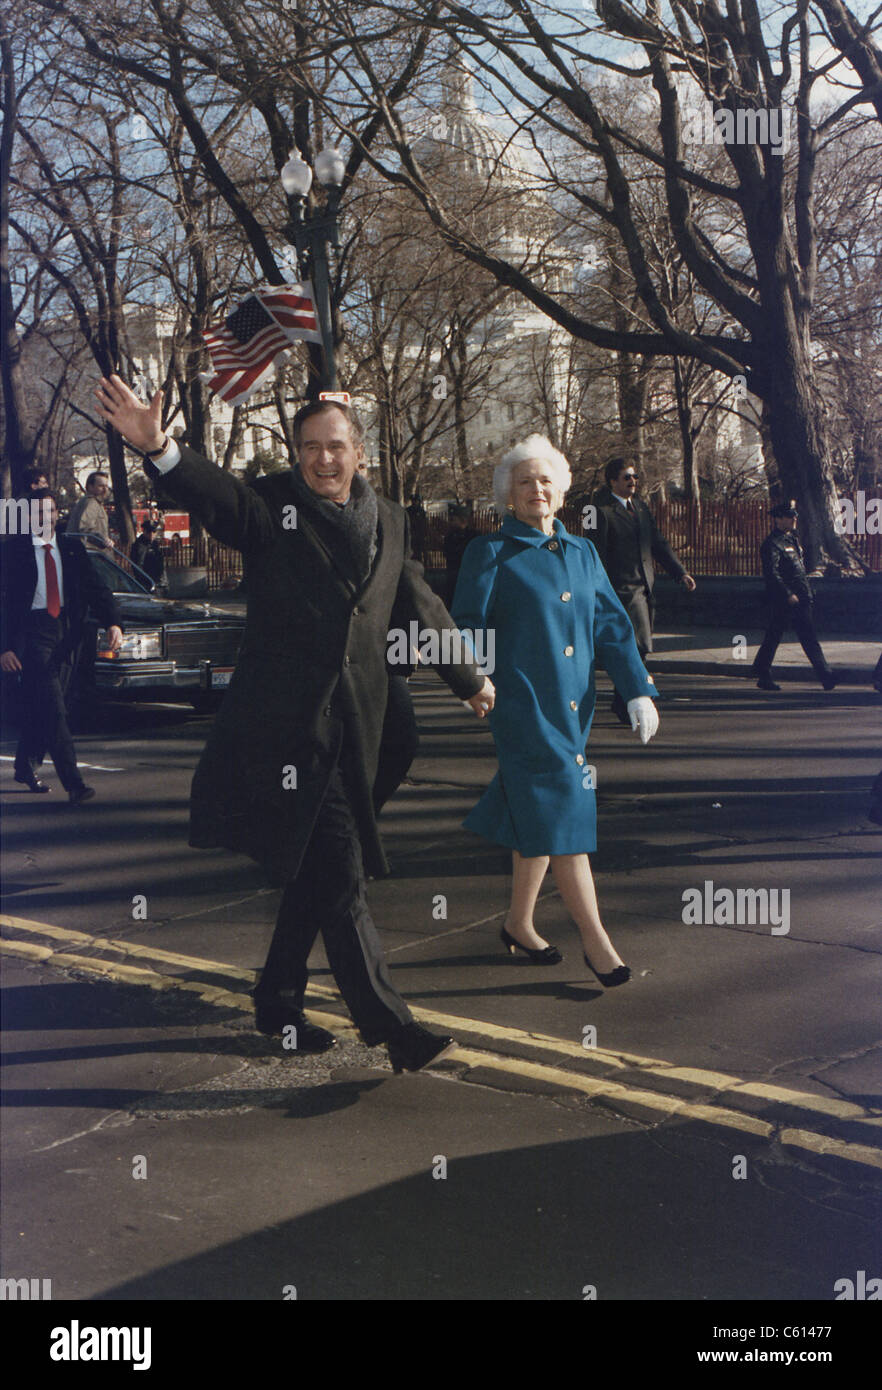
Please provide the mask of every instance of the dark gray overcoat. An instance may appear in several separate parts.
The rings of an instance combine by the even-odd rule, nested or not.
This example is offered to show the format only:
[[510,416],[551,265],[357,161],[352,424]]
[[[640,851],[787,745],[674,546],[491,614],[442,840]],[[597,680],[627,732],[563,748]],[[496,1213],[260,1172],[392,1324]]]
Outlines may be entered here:
[[[387,692],[385,658],[390,616],[394,604],[397,620],[441,631],[454,626],[446,608],[426,584],[421,566],[411,558],[406,513],[398,505],[378,496],[378,550],[370,576],[361,588],[352,578],[352,565],[324,541],[297,500],[290,470],[268,476],[249,487],[181,444],[181,461],[165,475],[148,466],[148,473],[213,536],[243,553],[247,590],[247,622],[237,666],[195,774],[191,794],[190,844],[196,847],[224,847],[247,854],[262,864],[275,885],[296,876],[345,733],[344,769],[357,819],[367,873],[378,875],[388,872],[373,813],[371,791],[375,777]],[[438,663],[439,673],[459,699],[468,699],[480,690],[484,678],[471,662]]]

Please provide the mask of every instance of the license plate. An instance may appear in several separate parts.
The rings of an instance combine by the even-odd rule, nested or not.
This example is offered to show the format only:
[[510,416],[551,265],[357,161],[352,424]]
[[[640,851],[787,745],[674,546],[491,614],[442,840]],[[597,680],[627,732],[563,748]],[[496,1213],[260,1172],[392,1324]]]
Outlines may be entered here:
[[211,675],[211,688],[222,688],[229,685],[233,674],[233,668],[226,668],[222,669],[212,668]]

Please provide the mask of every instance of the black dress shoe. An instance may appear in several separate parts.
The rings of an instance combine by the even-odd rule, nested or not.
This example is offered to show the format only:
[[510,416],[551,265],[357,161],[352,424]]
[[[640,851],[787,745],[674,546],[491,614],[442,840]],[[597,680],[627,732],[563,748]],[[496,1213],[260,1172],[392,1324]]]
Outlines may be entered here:
[[389,1057],[396,1075],[404,1070],[416,1071],[447,1056],[457,1045],[452,1037],[433,1034],[415,1021],[404,1025],[387,1043]]
[[93,798],[96,794],[94,789],[85,785],[68,792],[70,805],[77,806]]
[[[261,1034],[293,1038],[294,1045],[290,1050],[305,1054],[321,1054],[337,1045],[337,1039],[331,1032],[309,1022],[303,1013],[284,1001],[269,1003],[255,1003],[255,1027]],[[292,1034],[285,1035],[285,1029],[291,1027],[296,1031]]]
[[761,676],[756,683],[758,689],[769,691],[781,691],[781,686],[772,680],[770,676]]
[[508,932],[504,926],[500,933],[501,940],[512,956],[518,950],[524,952],[529,958],[533,964],[539,964],[548,965],[560,963],[563,959],[561,952],[555,947],[550,945],[544,948],[530,948],[515,940]]
[[15,772],[14,777],[15,782],[25,785],[31,792],[38,793],[48,793],[51,789],[48,785],[40,781],[32,771],[22,772],[24,773]]
[[822,688],[826,691],[830,691],[834,689],[838,683],[837,678],[831,670],[822,679]]
[[583,953],[585,962],[602,985],[606,988],[611,988],[628,982],[631,978],[631,968],[623,964],[604,974],[600,973],[592,964],[586,954]]

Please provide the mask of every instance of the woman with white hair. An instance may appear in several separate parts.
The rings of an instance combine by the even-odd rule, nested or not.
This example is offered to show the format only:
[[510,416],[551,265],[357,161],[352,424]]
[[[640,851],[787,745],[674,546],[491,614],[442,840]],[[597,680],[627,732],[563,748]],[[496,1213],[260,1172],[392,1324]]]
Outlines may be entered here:
[[463,824],[513,852],[512,904],[500,936],[511,954],[523,950],[534,963],[555,964],[563,957],[534,930],[533,913],[549,862],[557,887],[580,932],[586,962],[606,988],[625,983],[631,976],[601,923],[588,855],[596,849],[595,794],[584,754],[595,705],[595,663],[599,659],[627,704],[632,726],[645,745],[659,727],[652,696],[658,693],[639,655],[631,622],[612,588],[592,543],[569,534],[555,515],[572,480],[567,460],[541,435],[532,435],[506,454],[494,472],[494,502],[504,519],[498,532],[472,540],[465,552],[451,611],[459,628],[493,635],[495,666],[496,705],[489,717],[499,761],[498,774]]

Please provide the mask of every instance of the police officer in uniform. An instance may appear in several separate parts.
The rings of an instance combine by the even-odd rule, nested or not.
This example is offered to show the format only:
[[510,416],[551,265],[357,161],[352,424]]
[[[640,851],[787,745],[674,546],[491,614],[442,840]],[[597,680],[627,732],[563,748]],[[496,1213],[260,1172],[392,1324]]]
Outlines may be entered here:
[[774,529],[761,546],[761,557],[770,615],[765,636],[753,664],[759,690],[775,691],[781,688],[771,677],[771,668],[778,645],[785,630],[791,627],[795,630],[803,649],[825,690],[832,690],[837,681],[826,660],[816,635],[812,613],[813,594],[805,568],[801,547],[796,536],[797,512],[795,501],[778,503],[771,511]]

